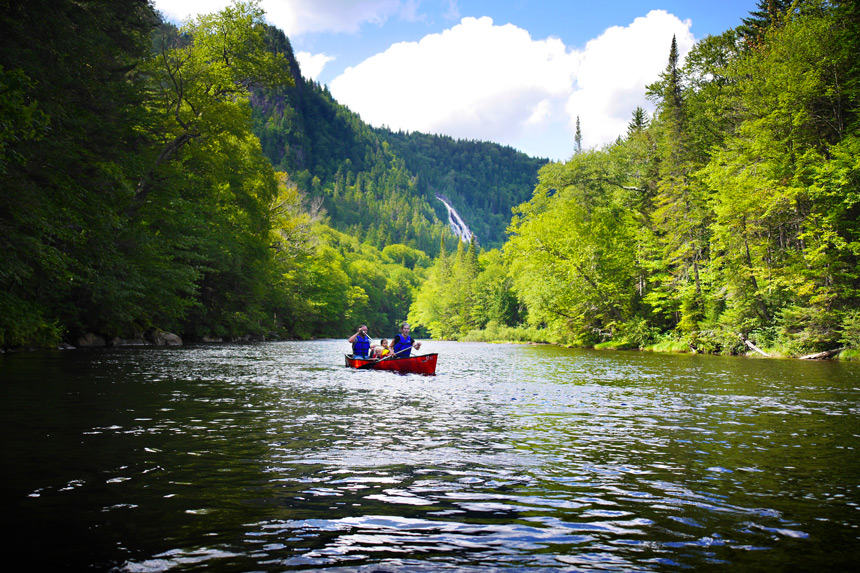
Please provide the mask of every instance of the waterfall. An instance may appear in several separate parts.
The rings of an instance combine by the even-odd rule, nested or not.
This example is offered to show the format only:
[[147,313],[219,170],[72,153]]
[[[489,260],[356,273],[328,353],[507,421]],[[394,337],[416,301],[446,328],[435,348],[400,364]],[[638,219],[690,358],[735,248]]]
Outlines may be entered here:
[[470,243],[472,239],[473,235],[469,228],[459,215],[456,210],[452,207],[444,196],[437,193],[436,198],[442,202],[446,206],[448,213],[448,217],[449,223],[454,233],[465,243]]

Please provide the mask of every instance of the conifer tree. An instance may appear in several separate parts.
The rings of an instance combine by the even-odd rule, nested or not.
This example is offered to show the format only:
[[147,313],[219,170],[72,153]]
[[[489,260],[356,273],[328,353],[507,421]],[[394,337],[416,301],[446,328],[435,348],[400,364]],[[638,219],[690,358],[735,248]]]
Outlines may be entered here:
[[647,113],[641,106],[637,106],[633,113],[627,129],[627,136],[630,137],[635,134],[643,132],[646,128],[648,123],[648,118]]
[[[648,96],[657,100],[658,142],[660,160],[658,189],[652,218],[663,247],[662,261],[672,280],[663,287],[669,289],[669,297],[676,301],[676,318],[688,330],[695,330],[695,324],[703,315],[703,299],[700,268],[707,255],[708,236],[707,227],[709,212],[705,189],[693,176],[700,166],[694,164],[690,155],[690,139],[688,131],[677,40],[673,35],[667,66],[659,81],[648,87]],[[692,299],[682,304],[683,298]]]

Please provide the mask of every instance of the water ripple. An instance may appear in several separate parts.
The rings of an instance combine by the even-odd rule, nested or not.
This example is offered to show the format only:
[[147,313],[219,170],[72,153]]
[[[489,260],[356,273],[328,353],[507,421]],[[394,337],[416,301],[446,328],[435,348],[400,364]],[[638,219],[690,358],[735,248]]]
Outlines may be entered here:
[[857,553],[860,516],[858,404],[860,400],[860,371],[853,365],[741,360],[736,358],[579,351],[553,347],[427,342],[427,349],[441,353],[436,377],[344,369],[342,340],[97,352],[59,358],[73,363],[41,365],[47,390],[32,391],[33,363],[22,363],[20,380],[4,372],[3,418],[5,432],[4,458],[15,473],[5,478],[6,491],[15,492],[9,519],[20,527],[19,545],[37,552],[36,532],[61,525],[69,533],[58,548],[70,564],[129,571],[329,569],[333,571],[542,570],[652,571],[725,567],[764,569],[790,562],[800,569],[846,569]]

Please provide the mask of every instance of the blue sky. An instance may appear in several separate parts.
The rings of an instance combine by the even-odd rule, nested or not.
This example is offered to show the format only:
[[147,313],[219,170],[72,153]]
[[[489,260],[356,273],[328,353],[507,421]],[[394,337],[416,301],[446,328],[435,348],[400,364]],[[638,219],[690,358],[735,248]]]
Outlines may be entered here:
[[[514,147],[532,155],[558,160],[571,156],[577,115],[580,119],[584,147],[600,147],[623,133],[635,107],[654,108],[644,97],[645,88],[665,67],[672,36],[676,35],[682,56],[701,38],[733,28],[757,6],[756,0],[690,1],[630,0],[550,1],[500,0],[260,0],[269,21],[287,33],[305,76],[328,85],[334,97],[374,126],[449,135],[456,138],[493,141]],[[222,9],[229,0],[153,0],[156,8],[173,20]]]

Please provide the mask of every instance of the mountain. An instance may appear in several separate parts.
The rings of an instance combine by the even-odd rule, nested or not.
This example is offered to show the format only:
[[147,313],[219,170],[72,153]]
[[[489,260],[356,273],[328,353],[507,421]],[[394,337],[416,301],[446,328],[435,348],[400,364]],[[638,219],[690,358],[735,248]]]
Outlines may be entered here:
[[441,135],[429,135],[418,132],[395,132],[385,129],[375,129],[375,133],[390,144],[395,153],[404,159],[406,165],[417,177],[417,190],[424,195],[441,195],[448,199],[483,246],[489,248],[500,247],[505,239],[505,231],[511,219],[511,208],[529,200],[537,183],[537,172],[549,160],[531,157],[510,147],[488,142],[455,139]]
[[287,172],[304,193],[322,200],[333,227],[357,236],[379,247],[401,242],[435,256],[443,239],[453,247],[456,239],[448,226],[448,209],[436,196],[445,196],[485,248],[501,247],[511,215],[511,208],[529,199],[537,181],[537,171],[547,162],[495,143],[459,140],[446,136],[399,132],[371,127],[356,114],[334,100],[327,87],[303,78],[289,41],[282,31],[269,26],[268,39],[270,49],[284,54],[289,60],[296,87],[256,91],[252,98],[254,131],[260,140],[265,154],[277,169]]

